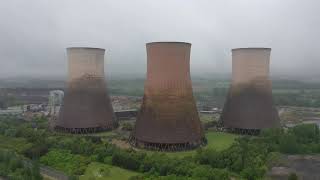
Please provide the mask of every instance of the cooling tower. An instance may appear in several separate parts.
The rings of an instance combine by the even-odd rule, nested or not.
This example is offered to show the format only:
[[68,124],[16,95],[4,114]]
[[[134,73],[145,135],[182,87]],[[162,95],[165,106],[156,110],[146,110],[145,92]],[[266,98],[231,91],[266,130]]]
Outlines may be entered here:
[[190,149],[201,145],[205,139],[192,92],[192,87],[190,75],[190,52],[191,44],[180,42],[154,42],[146,44],[147,52],[147,77],[145,83],[143,102],[137,118],[136,125],[130,140],[131,144],[138,147],[156,150],[175,151]]
[[107,90],[104,75],[104,56],[105,50],[97,48],[81,48],[67,48],[68,66],[69,75],[67,87],[64,98],[63,104],[57,122],[56,130],[64,131],[74,133],[90,133],[110,129],[117,125],[110,99]]
[[241,133],[256,133],[265,128],[277,127],[280,123],[277,111],[273,105],[272,98],[272,93],[271,82],[269,79],[269,65],[271,48],[240,48],[232,50],[232,81],[228,96],[221,116],[221,120],[224,126],[230,130]]

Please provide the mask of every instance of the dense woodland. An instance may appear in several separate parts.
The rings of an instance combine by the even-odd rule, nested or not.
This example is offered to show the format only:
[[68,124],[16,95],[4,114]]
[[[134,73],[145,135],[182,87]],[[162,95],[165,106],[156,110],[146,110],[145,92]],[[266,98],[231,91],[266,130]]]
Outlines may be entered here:
[[[240,179],[257,179],[262,178],[271,166],[281,162],[281,154],[305,154],[320,153],[320,137],[318,125],[310,124],[301,125],[287,129],[269,129],[264,131],[258,136],[242,136],[237,139],[234,144],[224,151],[218,151],[208,148],[199,148],[194,155],[181,158],[169,156],[164,153],[138,151],[133,149],[122,149],[115,146],[104,140],[100,137],[88,136],[82,136],[59,134],[51,132],[46,129],[47,123],[46,119],[40,118],[28,123],[20,121],[15,117],[1,117],[0,124],[0,137],[16,138],[24,141],[26,145],[19,148],[5,150],[1,150],[0,165],[5,167],[6,171],[2,172],[1,176],[11,176],[17,174],[17,177],[27,174],[31,176],[36,176],[37,172],[36,167],[31,170],[27,167],[23,166],[20,159],[15,157],[23,156],[27,158],[62,171],[69,175],[74,179],[83,174],[88,165],[92,162],[98,162],[115,166],[141,173],[131,178],[136,180],[141,179],[215,179],[223,180],[232,177]],[[14,156],[18,165],[11,165],[15,163],[7,160]]]
[[42,180],[42,176],[40,174],[39,169],[38,162],[36,161],[32,163],[27,163],[24,159],[24,158],[19,155],[18,155],[13,151],[2,149],[0,149],[0,177],[5,177],[11,180],[23,180],[25,179]]

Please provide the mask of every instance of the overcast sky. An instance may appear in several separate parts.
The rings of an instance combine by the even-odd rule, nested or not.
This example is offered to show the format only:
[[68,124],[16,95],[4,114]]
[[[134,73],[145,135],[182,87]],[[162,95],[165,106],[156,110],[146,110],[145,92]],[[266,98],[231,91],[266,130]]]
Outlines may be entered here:
[[67,72],[66,47],[73,46],[85,46],[106,48],[105,64],[106,70],[110,75],[120,73],[146,73],[146,56],[145,43],[152,41],[184,41],[192,43],[191,58],[191,67],[192,73],[207,72],[227,73],[231,72],[231,49],[241,47],[272,47],[271,68],[272,73],[286,75],[293,74],[306,75],[310,74],[320,75],[320,0],[314,0],[177,0],[0,0],[0,76],[66,76]]

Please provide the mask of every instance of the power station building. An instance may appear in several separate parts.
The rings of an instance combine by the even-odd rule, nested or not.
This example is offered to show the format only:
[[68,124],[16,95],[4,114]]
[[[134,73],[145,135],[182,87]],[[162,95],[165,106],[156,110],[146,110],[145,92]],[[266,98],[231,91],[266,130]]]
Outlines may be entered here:
[[137,118],[136,124],[130,140],[131,144],[137,147],[156,150],[175,151],[190,149],[200,146],[205,140],[198,114],[192,91],[192,87],[190,75],[190,54],[191,44],[182,42],[154,42],[146,44],[147,52],[147,77],[145,82],[143,102]]
[[67,86],[62,107],[59,114],[55,129],[59,131],[74,133],[90,133],[112,129],[118,124],[116,120],[106,86],[104,70],[104,58],[105,50],[97,48],[71,47],[73,48],[67,48],[68,66],[68,71],[69,73]]
[[59,114],[60,108],[63,102],[64,92],[60,90],[53,90],[49,92],[49,99],[47,109],[48,109],[49,123],[49,128],[53,130],[56,125],[57,119]]
[[222,114],[221,119],[224,127],[234,132],[250,134],[259,132],[259,130],[266,128],[270,128],[279,126],[280,122],[276,108],[273,106],[271,81],[269,78],[269,67],[271,48],[239,48],[232,50],[232,81]]
[[59,110],[62,104],[64,95],[64,92],[60,90],[53,90],[49,92],[48,110],[49,113],[47,114],[50,116],[56,116],[59,112]]

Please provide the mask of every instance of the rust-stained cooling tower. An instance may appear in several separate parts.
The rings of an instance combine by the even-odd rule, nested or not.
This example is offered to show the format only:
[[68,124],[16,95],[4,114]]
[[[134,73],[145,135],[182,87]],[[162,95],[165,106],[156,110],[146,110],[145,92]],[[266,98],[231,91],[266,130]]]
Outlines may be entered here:
[[104,75],[104,56],[105,50],[97,48],[76,48],[67,48],[68,64],[68,69],[69,73],[67,89],[65,95],[63,104],[55,129],[57,130],[74,133],[90,133],[110,129],[117,125],[110,99],[107,90]]
[[276,127],[279,125],[279,119],[277,111],[273,105],[272,98],[272,93],[271,82],[269,79],[269,65],[271,48],[240,48],[232,50],[232,81],[228,96],[221,116],[221,120],[224,126],[225,127],[232,131],[243,133],[257,133],[260,129]]
[[205,139],[192,92],[192,87],[190,75],[190,52],[191,44],[180,42],[155,42],[146,44],[147,50],[147,78],[145,82],[144,96],[143,101],[130,142],[135,146],[144,148],[157,150],[176,151],[194,148],[202,144]]

